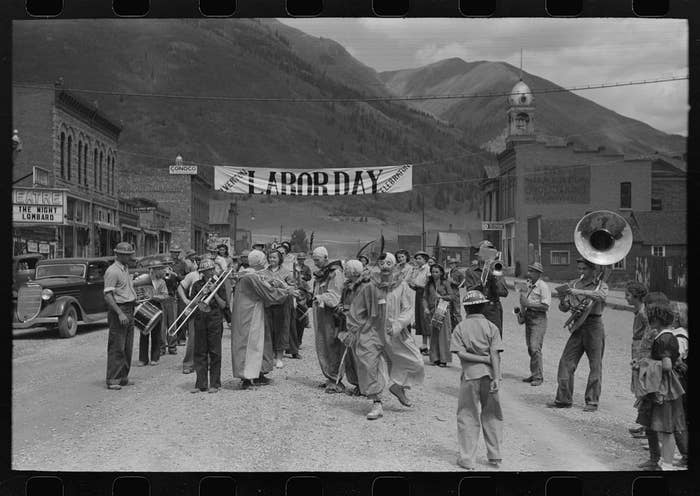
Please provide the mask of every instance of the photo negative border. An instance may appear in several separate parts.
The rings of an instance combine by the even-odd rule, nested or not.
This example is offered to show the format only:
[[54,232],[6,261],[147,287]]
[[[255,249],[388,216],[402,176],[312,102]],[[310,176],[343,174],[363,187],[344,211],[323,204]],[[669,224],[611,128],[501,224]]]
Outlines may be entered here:
[[[691,435],[691,464],[688,471],[672,472],[605,472],[519,473],[515,472],[461,473],[215,473],[48,473],[11,470],[11,406],[12,342],[11,333],[6,327],[0,347],[5,358],[1,360],[2,401],[0,407],[3,419],[0,443],[2,458],[0,493],[13,495],[40,494],[86,495],[90,494],[167,495],[175,496],[220,494],[257,495],[408,495],[533,495],[648,495],[660,496],[700,494],[700,481],[696,446],[700,445],[695,418]],[[404,13],[406,17],[485,17],[464,15],[460,10],[460,3],[472,12],[490,17],[553,17],[549,12],[560,12],[565,17],[587,18],[596,17],[635,18],[631,0],[453,0],[289,0],[291,11],[303,13],[313,12],[322,6],[319,17],[377,17],[375,10],[384,17],[393,12]],[[700,36],[698,26],[700,2],[681,0],[634,0],[637,9],[669,8],[663,18],[689,19],[690,101],[688,162],[698,164],[698,86],[697,82]],[[0,88],[3,97],[0,117],[6,137],[11,136],[11,72],[12,20],[47,19],[30,16],[25,9],[26,0],[5,0],[0,3],[0,21],[2,25]],[[63,11],[52,19],[120,18],[112,9],[112,0],[62,0]],[[136,18],[207,18],[199,11],[199,0],[150,0],[146,16]],[[284,0],[235,0],[236,10],[230,18],[261,17],[290,17]],[[694,195],[689,195],[688,219],[700,218]],[[692,166],[688,176],[688,188],[697,191],[698,171]],[[4,188],[5,207],[2,211],[10,223],[10,189]],[[2,260],[11,260],[10,237],[2,245]],[[696,307],[691,305],[691,326],[699,327],[700,317]],[[11,164],[11,146],[3,147],[3,163]],[[689,263],[693,282],[698,280],[698,263]],[[691,383],[699,384],[697,367],[691,370]],[[129,7],[140,0],[113,0]],[[11,266],[6,263],[3,267],[9,281]],[[3,168],[11,182],[11,166]],[[222,5],[227,0],[214,0],[210,5]],[[37,0],[49,6],[56,0]],[[700,411],[691,404],[691,413]]]

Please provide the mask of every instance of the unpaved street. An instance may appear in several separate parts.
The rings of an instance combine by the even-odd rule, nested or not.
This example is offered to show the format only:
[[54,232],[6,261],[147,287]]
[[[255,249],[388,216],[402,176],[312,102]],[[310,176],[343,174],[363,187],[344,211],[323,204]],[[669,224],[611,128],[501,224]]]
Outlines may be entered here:
[[[165,355],[158,366],[132,367],[133,386],[110,392],[104,386],[107,332],[104,327],[83,328],[75,338],[63,340],[51,333],[27,333],[13,340],[13,470],[172,471],[406,471],[456,471],[456,413],[460,368],[456,359],[446,370],[426,364],[426,382],[409,392],[415,407],[403,408],[387,390],[384,399],[384,418],[370,422],[364,417],[370,405],[367,399],[325,394],[318,386],[323,379],[315,356],[312,331],[306,330],[302,347],[302,360],[285,359],[285,367],[272,373],[273,384],[253,390],[239,390],[240,382],[231,376],[229,331],[224,332],[222,375],[223,389],[217,394],[189,394],[196,376],[181,374],[184,348],[178,348],[178,356]],[[502,470],[632,470],[649,453],[626,432],[634,419],[633,398],[629,390],[629,355],[632,313],[608,308],[605,313],[606,341],[602,398],[598,413],[583,413],[583,394],[588,368],[585,355],[577,372],[574,409],[550,410],[543,405],[554,397],[557,363],[568,334],[562,327],[565,316],[554,308],[551,312],[544,348],[545,383],[539,388],[520,382],[529,370],[523,327],[517,325],[511,311],[516,298],[512,293],[504,303],[505,315],[502,399],[505,423]],[[489,470],[483,447],[479,450],[479,470]],[[135,339],[134,364],[139,344]]]

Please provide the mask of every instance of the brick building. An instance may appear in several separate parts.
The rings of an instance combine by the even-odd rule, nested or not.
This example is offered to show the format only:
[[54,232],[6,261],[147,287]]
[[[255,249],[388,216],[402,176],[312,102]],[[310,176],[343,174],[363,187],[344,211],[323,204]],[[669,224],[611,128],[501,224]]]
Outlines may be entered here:
[[[121,174],[120,195],[125,198],[140,199],[146,198],[156,203],[162,214],[169,213],[169,226],[163,233],[170,234],[169,244],[178,244],[184,250],[192,248],[200,253],[204,251],[209,230],[209,199],[213,192],[213,171],[208,167],[200,166],[195,174],[170,174],[168,168],[143,166]],[[152,227],[152,231],[160,230],[160,227]]]
[[[539,259],[550,279],[567,279],[575,276],[575,260],[578,254],[573,243],[573,233],[577,222],[588,212],[602,209],[616,211],[635,223],[634,213],[641,223],[633,225],[635,244],[627,259],[648,249],[649,253],[659,240],[651,226],[660,224],[672,211],[675,215],[675,226],[666,228],[664,236],[674,242],[672,252],[684,252],[678,241],[685,238],[685,163],[680,157],[672,158],[656,155],[649,157],[629,157],[608,151],[603,147],[594,150],[578,148],[562,139],[537,137],[534,126],[535,99],[527,86],[521,80],[513,89],[507,101],[509,124],[505,150],[498,155],[498,173],[489,173],[483,181],[481,219],[495,226],[495,230],[484,231],[484,237],[494,242],[503,253],[503,265],[510,274],[523,275],[528,264]],[[614,279],[631,278],[635,269],[625,259],[615,266]],[[656,248],[653,254],[659,256],[666,249]]]
[[[111,254],[113,246],[119,241],[117,187],[119,176],[118,142],[122,127],[94,106],[57,86],[49,89],[13,86],[13,127],[19,130],[22,140],[22,151],[18,153],[13,165],[13,187],[17,186],[17,193],[13,193],[13,233],[15,252],[28,251],[37,245],[48,247],[41,250],[50,257],[101,256]],[[53,218],[34,215],[39,211],[54,211]],[[52,204],[27,202],[43,201],[54,198]]]

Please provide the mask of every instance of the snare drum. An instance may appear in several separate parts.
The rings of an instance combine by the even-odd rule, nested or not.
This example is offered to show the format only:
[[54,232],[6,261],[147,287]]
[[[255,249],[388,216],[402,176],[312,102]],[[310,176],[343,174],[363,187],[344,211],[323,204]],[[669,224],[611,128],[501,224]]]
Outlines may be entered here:
[[160,320],[163,314],[161,309],[150,301],[146,301],[138,305],[135,310],[134,317],[134,325],[144,335],[149,335],[153,328]]
[[431,320],[431,327],[437,329],[441,328],[445,319],[447,313],[449,309],[450,302],[441,298],[437,304]]

